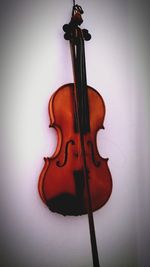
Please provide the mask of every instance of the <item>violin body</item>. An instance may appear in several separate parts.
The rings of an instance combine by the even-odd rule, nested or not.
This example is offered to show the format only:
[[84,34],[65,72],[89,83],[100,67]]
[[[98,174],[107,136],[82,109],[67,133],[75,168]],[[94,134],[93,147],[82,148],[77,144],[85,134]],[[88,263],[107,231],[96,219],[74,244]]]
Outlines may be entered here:
[[[54,127],[57,131],[58,141],[55,153],[51,158],[45,158],[45,163],[42,171],[40,175],[39,183],[38,187],[41,198],[51,211],[66,215],[81,215],[88,212],[87,204],[88,202],[88,194],[85,186],[84,171],[83,173],[84,166],[80,136],[79,132],[75,128],[74,117],[75,119],[74,101],[74,84],[66,84],[59,88],[52,96],[49,102],[50,127]],[[111,194],[112,188],[112,178],[107,163],[108,159],[105,159],[100,156],[97,148],[96,139],[97,132],[99,129],[103,129],[103,124],[105,113],[105,107],[103,99],[97,91],[91,87],[87,85],[88,99],[89,113],[90,131],[83,134],[83,139],[85,151],[86,163],[86,168],[91,198],[92,212],[103,206],[108,200]]]

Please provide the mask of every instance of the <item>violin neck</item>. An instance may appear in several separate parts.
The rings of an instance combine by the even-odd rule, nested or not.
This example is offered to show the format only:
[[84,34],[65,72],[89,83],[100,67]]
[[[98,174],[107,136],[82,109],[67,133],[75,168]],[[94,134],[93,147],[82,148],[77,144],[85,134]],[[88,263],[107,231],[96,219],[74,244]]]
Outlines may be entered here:
[[[80,120],[80,130],[82,134],[85,134],[90,131],[89,111],[88,96],[87,86],[86,71],[85,55],[84,40],[80,39],[76,41],[78,42],[70,42],[72,55],[72,59],[74,78],[74,90],[77,98],[78,112]],[[76,118],[75,120],[75,132],[78,132],[79,130],[78,124]]]

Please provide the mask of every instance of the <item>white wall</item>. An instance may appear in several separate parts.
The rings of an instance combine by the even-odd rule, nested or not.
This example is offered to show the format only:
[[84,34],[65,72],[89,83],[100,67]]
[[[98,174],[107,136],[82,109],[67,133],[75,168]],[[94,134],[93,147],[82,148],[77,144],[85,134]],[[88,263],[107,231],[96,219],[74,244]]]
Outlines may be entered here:
[[[65,217],[50,212],[40,199],[37,190],[38,177],[43,166],[43,157],[52,155],[57,141],[54,130],[48,128],[49,122],[47,107],[50,96],[61,85],[73,81],[69,45],[63,38],[63,32],[61,28],[70,18],[72,1],[67,0],[61,1],[2,1],[1,8],[1,24],[2,28],[1,37],[2,42],[1,55],[1,136],[1,230],[2,234],[1,241],[2,252],[1,265],[14,267],[71,267],[88,267],[92,266],[87,216],[75,217]],[[150,40],[149,36],[148,3],[144,1],[105,0],[97,1],[81,0],[77,2],[84,8],[84,27],[88,29],[92,35],[92,40],[86,44],[86,55],[88,84],[97,89],[103,97],[106,105],[105,130],[100,132],[97,139],[98,147],[101,155],[109,158],[109,165],[113,179],[113,193],[108,203],[94,214],[99,254],[102,267],[148,267],[150,259],[148,254],[149,238],[149,229],[148,225],[150,220],[149,203],[149,153],[149,133],[150,129],[149,118],[149,50]]]

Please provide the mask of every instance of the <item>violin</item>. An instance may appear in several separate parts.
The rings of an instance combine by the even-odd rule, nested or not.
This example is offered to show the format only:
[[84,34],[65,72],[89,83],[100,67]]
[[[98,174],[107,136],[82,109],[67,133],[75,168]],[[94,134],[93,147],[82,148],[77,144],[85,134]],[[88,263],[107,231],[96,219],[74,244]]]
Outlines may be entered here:
[[70,83],[63,85],[51,96],[48,108],[50,120],[50,126],[56,129],[58,140],[56,149],[53,156],[44,158],[45,162],[39,178],[38,187],[39,193],[41,198],[51,211],[64,215],[70,215],[74,216],[88,214],[93,260],[93,267],[100,267],[99,262],[97,249],[93,215],[93,211],[97,210],[103,206],[108,200],[112,191],[112,179],[110,171],[108,167],[108,160],[100,156],[96,142],[96,136],[99,129],[104,129],[103,125],[105,114],[105,105],[101,95],[93,88],[87,85],[84,41],[90,40],[91,36],[88,31],[79,27],[83,21],[82,17],[83,11],[80,5],[74,5],[70,22],[63,26],[64,33],[64,38],[70,42],[71,53],[73,69],[74,83]]

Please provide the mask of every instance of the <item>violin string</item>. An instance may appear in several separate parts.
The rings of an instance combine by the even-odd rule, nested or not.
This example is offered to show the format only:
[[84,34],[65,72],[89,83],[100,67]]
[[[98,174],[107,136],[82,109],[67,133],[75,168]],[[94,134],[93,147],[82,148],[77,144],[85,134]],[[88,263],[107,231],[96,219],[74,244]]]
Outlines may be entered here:
[[87,132],[90,128],[89,116],[88,99],[88,92],[86,76],[86,72],[85,59],[84,42],[83,36],[81,34],[81,43],[80,47],[81,55],[80,53],[81,59],[80,58],[81,72],[81,77],[82,93],[82,99],[81,104],[82,104],[81,108],[82,112],[83,124]]
[[75,6],[75,0],[73,0],[73,6]]
[[[82,99],[82,108],[83,118],[84,128],[85,126],[87,131],[87,118],[88,114],[87,113],[87,109],[86,104],[87,104],[85,100],[85,92],[86,94],[85,90],[87,89],[86,86],[87,86],[86,83],[86,79],[85,75],[86,75],[85,69],[84,58],[84,52],[83,48],[84,44],[84,42],[82,39],[81,50],[81,60],[82,74],[81,79],[82,77],[82,88],[83,86],[82,91],[83,92]],[[84,93],[83,91],[84,89]]]
[[[79,120],[79,112],[78,107],[77,94],[76,85],[76,81],[74,81],[74,87],[73,91],[74,99],[74,116],[77,133],[78,132],[80,131]],[[77,68],[76,66],[78,65],[77,58],[77,49],[76,45],[70,42],[70,45],[72,57],[72,61],[74,73],[74,78],[76,77],[76,73],[75,73]],[[79,154],[80,150],[80,142],[77,143],[77,148],[78,156],[79,156],[78,159],[80,162],[80,154]]]
[[82,91],[81,96],[81,113],[82,123],[85,127],[84,121],[83,117],[84,119],[84,107],[83,109],[84,104],[83,89],[83,53],[82,46],[83,44],[81,42],[82,42],[80,38],[80,72],[81,82],[81,88],[82,86],[81,90],[82,88],[81,93]]
[[[78,88],[77,97],[78,97],[77,101],[79,106],[78,107],[78,131],[81,135],[82,127],[82,114],[83,112],[82,108],[82,104],[80,107],[79,102],[79,92],[81,91],[78,91],[82,88]],[[77,58],[76,61],[77,65],[76,63],[76,68],[80,67],[80,75],[81,79],[82,79],[81,63],[81,57],[80,59],[81,53],[81,44],[80,46],[77,50],[79,54],[78,56],[76,53]],[[80,152],[80,156],[79,160],[81,160],[82,156],[82,152],[83,152],[81,148],[81,137],[78,143],[79,150]],[[82,94],[80,95],[81,97],[81,105],[82,103]],[[82,84],[82,82],[81,80],[81,84]],[[81,110],[81,115],[80,113]],[[79,62],[78,60],[79,58]]]

